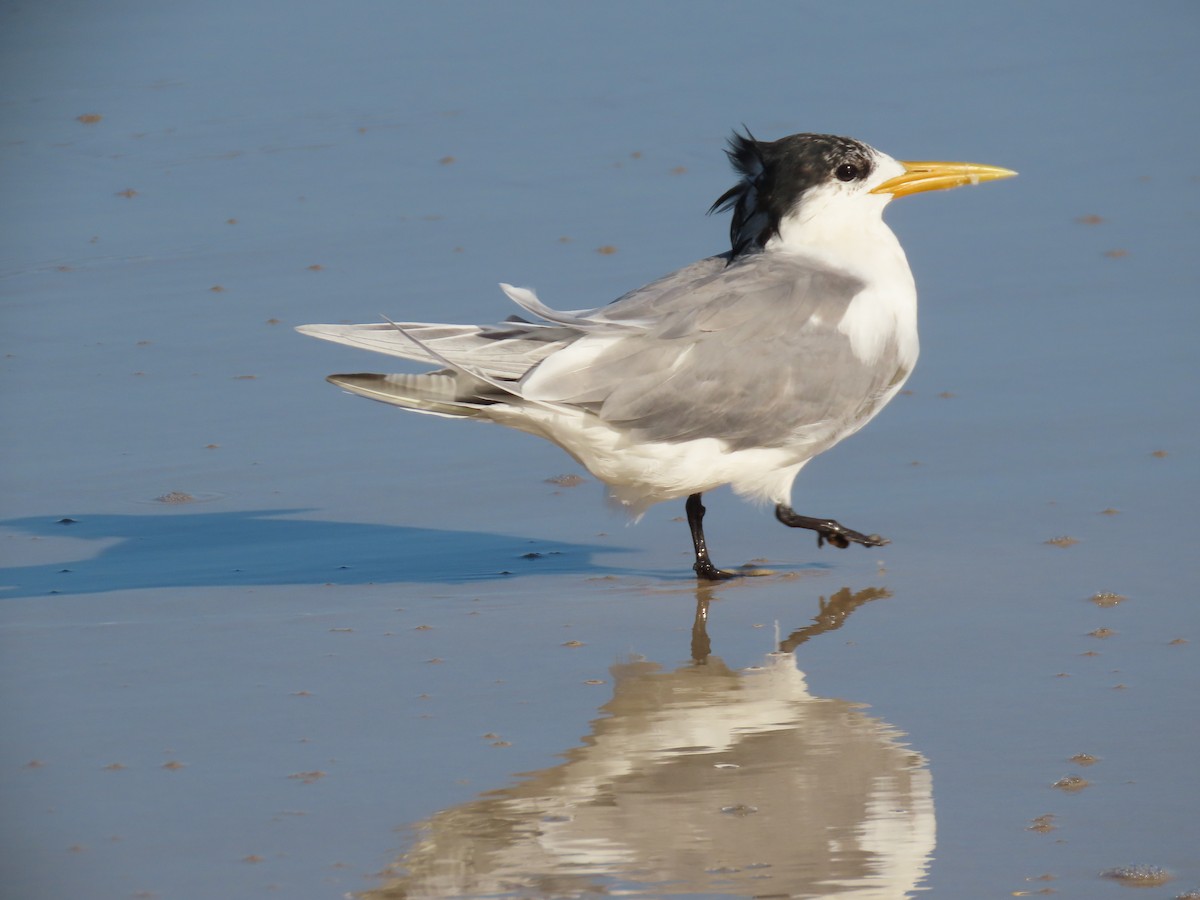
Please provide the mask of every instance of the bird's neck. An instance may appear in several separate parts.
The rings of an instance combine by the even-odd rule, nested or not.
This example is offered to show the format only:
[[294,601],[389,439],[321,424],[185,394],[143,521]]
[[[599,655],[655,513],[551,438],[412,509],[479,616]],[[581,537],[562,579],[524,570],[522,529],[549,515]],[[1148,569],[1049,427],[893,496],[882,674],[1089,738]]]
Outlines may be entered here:
[[911,283],[911,274],[904,251],[895,235],[882,219],[882,201],[876,209],[847,208],[843,203],[801,208],[781,221],[778,235],[767,246],[770,251],[802,255],[855,276],[869,283],[879,279],[897,280]]

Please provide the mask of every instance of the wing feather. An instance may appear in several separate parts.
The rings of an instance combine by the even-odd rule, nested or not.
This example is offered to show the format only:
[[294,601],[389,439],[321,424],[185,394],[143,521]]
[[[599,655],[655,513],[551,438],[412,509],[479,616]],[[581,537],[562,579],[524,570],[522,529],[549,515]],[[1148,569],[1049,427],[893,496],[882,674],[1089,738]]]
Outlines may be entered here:
[[580,332],[573,328],[516,321],[492,326],[456,325],[425,323],[390,323],[347,325],[307,325],[296,328],[299,332],[328,341],[434,365],[445,365],[445,360],[482,371],[493,378],[518,380],[540,361],[575,339]]
[[677,442],[708,437],[721,439],[732,449],[807,443],[815,453],[859,427],[907,374],[894,339],[870,361],[859,358],[838,325],[864,284],[857,278],[798,256],[757,252],[730,259],[729,253],[698,261],[592,311],[560,312],[545,306],[530,290],[501,285],[511,299],[544,322],[514,320],[490,327],[420,323],[303,326],[298,330],[315,337],[452,369],[507,396],[505,403],[566,404],[582,407],[638,440]]
[[870,362],[859,359],[838,325],[854,297],[864,288],[860,280],[841,272],[816,266],[802,259],[756,254],[719,268],[712,258],[635,292],[592,318],[597,324],[608,318],[653,319],[653,326],[621,334],[596,330],[542,362],[522,384],[521,395],[546,401],[589,405],[602,420],[633,432],[636,439],[675,442],[711,436],[721,439],[732,449],[783,445],[809,436],[813,442],[845,434],[896,380],[899,363],[898,347],[891,346]]

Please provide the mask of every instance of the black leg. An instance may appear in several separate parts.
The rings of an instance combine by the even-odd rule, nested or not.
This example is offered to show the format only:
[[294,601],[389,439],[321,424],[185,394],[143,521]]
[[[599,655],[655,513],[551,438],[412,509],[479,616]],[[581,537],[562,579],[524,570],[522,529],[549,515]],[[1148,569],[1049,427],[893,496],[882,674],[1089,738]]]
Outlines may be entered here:
[[692,629],[691,654],[693,662],[699,665],[705,664],[711,653],[711,641],[707,632],[707,621],[712,589],[710,585],[697,585],[696,594],[696,609]]
[[687,519],[694,545],[695,555],[694,571],[699,578],[714,581],[737,577],[737,573],[719,569],[710,561],[702,526],[705,509],[701,502],[701,493],[696,493],[689,496],[686,502]]
[[822,546],[826,541],[839,548],[847,548],[852,542],[868,547],[876,547],[886,545],[889,541],[877,534],[865,535],[841,525],[835,520],[813,518],[797,514],[788,506],[779,503],[776,508],[776,518],[785,525],[795,528],[802,528],[816,531],[818,536],[818,546]]
[[779,646],[780,652],[791,652],[812,637],[839,629],[851,613],[860,606],[868,602],[892,596],[890,591],[880,588],[870,588],[851,594],[849,588],[842,588],[827,600],[823,597],[819,598],[820,612],[813,619],[814,624],[798,629],[790,634]]

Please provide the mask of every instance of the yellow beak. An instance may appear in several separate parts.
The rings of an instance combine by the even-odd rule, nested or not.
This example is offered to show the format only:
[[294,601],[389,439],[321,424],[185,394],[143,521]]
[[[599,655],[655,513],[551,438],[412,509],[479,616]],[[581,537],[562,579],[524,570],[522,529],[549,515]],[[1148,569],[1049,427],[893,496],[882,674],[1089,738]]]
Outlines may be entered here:
[[1019,174],[1012,170],[988,165],[958,162],[920,161],[900,161],[905,169],[904,173],[888,180],[874,188],[870,193],[887,193],[897,197],[926,191],[948,189],[966,185],[1012,177]]

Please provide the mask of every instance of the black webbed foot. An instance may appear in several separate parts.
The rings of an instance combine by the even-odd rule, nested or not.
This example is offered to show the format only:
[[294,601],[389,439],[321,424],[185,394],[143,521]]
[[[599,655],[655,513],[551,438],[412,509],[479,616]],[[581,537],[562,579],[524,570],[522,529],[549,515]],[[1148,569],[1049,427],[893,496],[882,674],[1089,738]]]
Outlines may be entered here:
[[735,578],[742,577],[743,573],[735,572],[721,569],[716,566],[706,556],[703,558],[698,558],[693,567],[698,578],[709,581],[717,581]]
[[867,547],[875,547],[887,545],[890,541],[877,534],[866,535],[848,528],[831,519],[821,519],[799,515],[787,505],[779,504],[776,508],[776,517],[782,524],[795,528],[802,528],[815,531],[818,537],[818,546],[823,546],[826,541],[838,548],[848,548],[852,542]]

